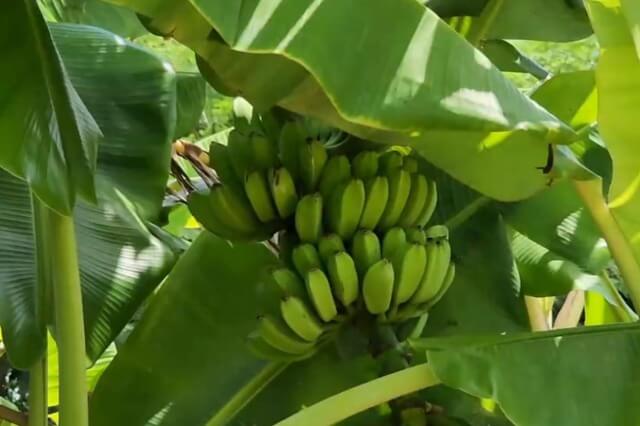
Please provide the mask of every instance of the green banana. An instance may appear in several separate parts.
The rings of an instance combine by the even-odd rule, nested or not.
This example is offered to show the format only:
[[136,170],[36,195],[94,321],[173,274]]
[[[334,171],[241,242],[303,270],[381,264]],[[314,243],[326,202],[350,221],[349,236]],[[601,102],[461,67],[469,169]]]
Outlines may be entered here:
[[403,210],[398,221],[398,225],[404,227],[410,227],[415,225],[420,217],[420,214],[424,209],[425,204],[427,200],[428,190],[428,183],[425,176],[418,174],[411,174],[411,186],[410,193]]
[[380,229],[384,230],[396,225],[404,208],[410,193],[411,187],[411,175],[403,169],[395,169],[388,174],[389,184],[389,198],[383,214],[378,225]]
[[296,269],[301,276],[305,276],[308,271],[312,269],[321,268],[321,261],[315,246],[309,243],[304,243],[294,248],[292,252],[292,261]]
[[382,245],[382,256],[388,259],[392,259],[394,257],[395,253],[402,249],[407,243],[407,238],[406,233],[404,229],[399,227],[395,227],[388,230],[385,234],[383,238]]
[[276,167],[278,163],[278,153],[276,144],[266,136],[254,133],[250,138],[250,142],[252,158],[252,162],[258,169],[265,170],[271,168]]
[[379,166],[379,154],[374,151],[361,151],[352,159],[352,166],[353,176],[363,180],[367,180],[377,175]]
[[354,235],[351,247],[351,253],[359,275],[362,279],[366,272],[370,267],[381,259],[381,247],[380,242],[376,234],[369,230],[360,230]]
[[298,197],[293,178],[287,168],[283,167],[270,172],[269,177],[271,192],[278,213],[281,218],[286,219],[294,213],[298,201]]
[[455,278],[455,274],[456,270],[455,263],[451,262],[448,269],[441,287],[433,298],[428,301],[425,306],[426,309],[430,309],[433,306],[439,302],[446,293],[452,284]]
[[420,214],[416,223],[417,226],[424,227],[428,223],[432,216],[435,210],[437,203],[438,197],[437,190],[437,186],[435,181],[429,180],[428,183],[427,197],[423,209]]
[[302,242],[315,242],[319,239],[322,232],[323,206],[322,196],[318,193],[305,195],[298,203],[295,213],[295,227],[299,237]]
[[229,226],[218,218],[216,212],[212,209],[210,191],[205,192],[194,192],[188,195],[188,204],[190,212],[199,223],[207,230],[220,237],[230,240],[241,240],[246,241],[254,239],[255,233],[248,233]]
[[234,130],[229,133],[227,146],[231,162],[236,175],[240,178],[244,177],[246,173],[254,168],[250,143],[248,137],[236,130]]
[[313,140],[304,144],[300,150],[299,159],[300,173],[304,187],[306,192],[313,192],[316,188],[328,158],[327,150],[321,142],[317,140]]
[[300,276],[294,271],[286,267],[275,267],[270,271],[268,276],[270,282],[269,284],[277,289],[280,297],[285,297],[289,296],[301,298],[306,298],[306,292],[304,283]]
[[211,143],[209,150],[209,155],[211,166],[215,171],[220,181],[226,185],[232,186],[237,190],[243,187],[241,179],[235,172],[235,170],[232,164],[228,148],[222,144],[216,143]]
[[365,191],[365,202],[362,214],[360,220],[360,228],[369,229],[373,230],[378,224],[382,216],[387,204],[389,196],[389,183],[387,178],[383,176],[375,177],[367,181]]
[[397,306],[409,300],[414,294],[420,285],[421,279],[425,271],[427,261],[427,257],[425,246],[418,244],[410,244],[403,250],[398,251],[393,258],[393,268],[395,273],[394,286],[394,305]]
[[321,269],[317,268],[308,271],[305,275],[305,281],[308,294],[312,302],[319,317],[325,322],[329,322],[337,316],[337,309],[328,278]]
[[328,220],[331,230],[340,236],[344,241],[351,237],[358,227],[365,202],[365,189],[362,180],[356,179],[352,179],[341,188],[331,199],[331,204],[328,209]]
[[326,234],[319,239],[318,246],[318,251],[322,262],[326,265],[330,257],[334,254],[338,252],[345,251],[343,240],[336,234]]
[[213,211],[220,222],[228,226],[232,229],[249,235],[255,233],[261,226],[252,209],[251,205],[243,193],[241,194],[235,191],[231,188],[223,185],[214,185],[210,191],[210,203]]
[[314,343],[309,342],[302,340],[296,335],[292,331],[282,319],[274,315],[263,315],[258,318],[258,325],[257,330],[264,341],[276,349],[289,354],[298,355],[305,354],[313,349]]
[[385,312],[389,309],[392,300],[394,284],[394,270],[391,262],[387,259],[382,259],[377,262],[367,271],[363,280],[362,291],[365,304],[368,311],[372,314],[380,314]]
[[406,230],[407,238],[408,242],[418,244],[425,245],[427,239],[425,231],[421,228],[413,227]]
[[397,151],[392,150],[386,152],[379,157],[379,173],[381,174],[388,175],[398,169],[401,169],[403,165],[403,155]]
[[272,200],[268,182],[266,177],[262,171],[256,171],[246,175],[244,187],[247,197],[256,215],[260,221],[264,223],[277,219],[277,214]]
[[421,304],[427,302],[435,296],[442,287],[449,268],[451,252],[449,242],[445,239],[439,239],[437,240],[428,240],[426,245],[427,255],[427,265],[418,289],[411,299],[411,303],[416,304]]
[[281,301],[280,308],[282,316],[287,325],[301,338],[309,342],[314,342],[320,337],[324,330],[320,321],[303,300],[297,297],[286,297]]
[[426,229],[425,234],[427,239],[449,239],[449,231],[447,227],[443,225],[435,225]]
[[348,307],[357,299],[359,290],[358,275],[354,261],[350,255],[344,251],[332,255],[327,263],[327,269],[329,277],[334,293],[343,306]]
[[329,158],[322,172],[318,186],[321,194],[326,198],[330,196],[332,192],[344,182],[349,180],[351,177],[351,165],[348,159],[344,154],[339,156],[334,156]]
[[419,169],[419,164],[416,158],[415,158],[407,156],[403,158],[403,169],[412,174],[417,173]]
[[315,348],[311,350],[307,353],[302,355],[295,355],[287,353],[273,347],[264,340],[260,332],[254,331],[248,335],[246,340],[246,344],[249,350],[258,358],[271,361],[288,362],[298,361],[311,357],[315,352]]

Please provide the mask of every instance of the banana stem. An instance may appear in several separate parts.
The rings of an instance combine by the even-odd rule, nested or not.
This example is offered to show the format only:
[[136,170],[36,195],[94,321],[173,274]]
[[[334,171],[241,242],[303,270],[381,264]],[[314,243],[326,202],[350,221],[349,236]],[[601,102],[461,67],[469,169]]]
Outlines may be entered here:
[[489,204],[492,200],[485,196],[480,196],[470,203],[457,213],[446,221],[444,225],[451,231],[460,226],[470,218],[478,211],[482,208]]
[[29,405],[28,426],[48,426],[47,399],[47,358],[46,354],[29,369],[29,395],[28,399]]
[[489,30],[495,21],[504,3],[504,0],[490,0],[485,6],[480,16],[475,21],[471,28],[467,37],[468,42],[477,47],[485,38]]
[[631,313],[629,308],[625,301],[620,294],[618,290],[605,271],[602,271],[599,275],[602,280],[609,289],[614,296],[616,303],[613,307],[620,318],[624,322],[630,323],[635,321],[635,319]]
[[60,215],[47,207],[46,213],[49,226],[48,235],[48,246],[51,250],[52,265],[51,269],[56,326],[56,337],[59,353],[60,391],[60,426],[88,426],[88,391],[85,373],[85,341],[80,278],[79,274],[74,222],[72,217]]
[[321,426],[336,424],[356,414],[394,399],[440,383],[428,364],[425,363],[387,375],[344,391],[302,410],[296,414],[276,424],[276,426]]
[[592,216],[607,242],[612,255],[618,267],[626,285],[629,290],[634,305],[636,309],[640,308],[640,267],[635,258],[632,248],[611,212],[604,199],[602,191],[602,183],[601,179],[592,179],[583,181],[573,180],[574,187]]

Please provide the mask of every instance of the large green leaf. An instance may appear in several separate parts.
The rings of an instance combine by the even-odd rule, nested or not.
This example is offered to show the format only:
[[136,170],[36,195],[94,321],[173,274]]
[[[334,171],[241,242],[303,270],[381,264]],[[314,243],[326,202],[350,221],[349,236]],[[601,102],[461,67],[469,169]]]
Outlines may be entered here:
[[[140,223],[143,218],[155,216],[159,210],[168,173],[168,163],[175,110],[175,84],[173,72],[158,58],[110,33],[92,27],[69,25],[54,25],[52,31],[73,82],[103,129],[105,137],[99,147],[97,180],[99,206],[80,203],[75,214],[80,261],[88,357],[94,360],[118,333],[139,305],[160,281],[174,261],[173,254]],[[33,228],[29,194],[25,183],[3,172],[0,176],[1,201],[0,230],[4,243],[0,249],[3,254],[0,258],[0,322],[4,329],[7,347],[13,363],[26,369],[43,351],[45,336],[36,315],[37,292]]]
[[[511,1],[507,0],[498,2],[499,9],[492,26],[488,28],[485,39],[524,39],[554,41],[566,41],[577,40],[589,36],[592,32],[587,15],[581,0],[525,0]],[[444,18],[459,17],[478,17],[490,0],[427,0],[426,4]],[[469,27],[478,20],[466,18],[464,25]]]
[[191,73],[179,73],[177,83],[176,126],[173,139],[188,135],[195,130],[200,119],[206,100],[206,82],[199,74]]
[[33,189],[45,203],[64,214],[70,213],[74,205],[76,193],[89,200],[95,200],[94,173],[98,140],[101,136],[98,126],[70,83],[48,29],[35,2],[27,0],[6,2],[0,15],[0,44],[6,65],[0,75],[0,136],[4,141],[0,146],[0,166],[27,180]]
[[632,378],[638,373],[638,360],[640,344],[640,325],[624,325],[587,328],[540,333],[524,333],[502,336],[455,337],[438,339],[426,339],[414,344],[420,348],[428,348],[427,356],[436,375],[446,384],[476,396],[495,399],[509,418],[517,425],[538,426],[635,425],[640,414],[639,400],[635,388],[637,384]]
[[256,0],[239,3],[232,8],[224,1],[113,0],[150,17],[150,25],[161,34],[172,35],[199,53],[200,70],[221,93],[241,94],[260,109],[276,104],[296,112],[317,117],[364,138],[390,144],[407,144],[413,146],[432,163],[468,185],[497,199],[510,200],[525,198],[543,188],[547,178],[536,169],[546,161],[546,141],[566,142],[573,134],[551,115],[520,93],[483,54],[468,44],[432,12],[413,0],[395,0],[342,2]]
[[635,112],[640,110],[640,59],[638,52],[640,40],[634,43],[640,21],[639,5],[635,2],[621,2],[617,0],[609,1],[589,0],[587,4],[601,48],[600,56],[596,71],[596,79],[599,100],[598,117],[600,131],[613,159],[613,180],[609,195],[610,205],[612,212],[634,251],[636,261],[640,262],[640,198],[637,193],[640,186],[640,149],[637,143],[640,126]]

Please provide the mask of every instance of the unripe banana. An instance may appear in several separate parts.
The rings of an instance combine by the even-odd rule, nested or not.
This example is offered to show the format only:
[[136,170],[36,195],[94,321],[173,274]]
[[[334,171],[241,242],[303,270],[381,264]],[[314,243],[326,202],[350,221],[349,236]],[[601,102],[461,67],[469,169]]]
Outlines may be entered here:
[[231,162],[236,175],[240,178],[244,177],[246,173],[254,168],[250,143],[248,137],[237,130],[233,130],[229,133],[227,146]]
[[259,220],[264,223],[277,219],[277,215],[273,203],[266,176],[265,176],[263,171],[256,171],[246,175],[244,187],[246,194],[253,209]]
[[299,161],[300,169],[300,173],[304,186],[306,192],[313,192],[316,188],[325,165],[327,161],[328,155],[326,149],[320,141],[316,140],[313,140],[303,145],[300,151]]
[[419,169],[419,165],[417,159],[407,156],[403,158],[403,169],[412,174],[417,173]]
[[428,189],[428,183],[425,176],[418,174],[411,174],[411,188],[410,193],[403,210],[398,221],[398,226],[407,227],[415,226],[427,201]]
[[408,242],[424,245],[426,244],[427,237],[425,232],[423,229],[414,227],[415,228],[410,228],[406,230],[407,238]]
[[223,185],[214,185],[210,191],[210,204],[217,218],[232,229],[249,235],[255,233],[261,225],[256,217],[250,204],[243,193],[238,193],[231,188]]
[[296,208],[295,217],[295,227],[299,237],[302,242],[317,242],[322,232],[323,206],[322,196],[318,193],[305,195],[299,202]]
[[209,155],[212,168],[214,169],[220,180],[223,184],[231,186],[237,190],[243,187],[241,179],[235,172],[235,170],[232,164],[228,148],[222,144],[216,143],[211,143],[209,150]]
[[392,300],[394,283],[394,270],[391,262],[387,259],[382,259],[376,263],[367,271],[363,280],[362,291],[364,301],[368,311],[373,314],[380,314],[385,312],[389,309]]
[[455,263],[451,262],[448,269],[446,274],[442,285],[440,289],[436,295],[424,305],[426,309],[429,309],[439,302],[446,293],[452,284],[455,278],[455,274],[456,270]]
[[316,268],[308,271],[305,276],[305,281],[308,294],[313,304],[318,315],[323,321],[328,322],[335,318],[337,315],[337,307],[334,300],[330,284],[328,278],[321,269]]
[[264,340],[260,332],[256,330],[248,335],[246,340],[246,344],[249,350],[258,358],[271,361],[288,362],[298,361],[311,357],[315,352],[315,348],[307,353],[302,355],[295,355],[287,353],[273,347]]
[[365,186],[365,203],[360,220],[360,228],[373,230],[378,224],[383,214],[387,204],[389,195],[389,184],[388,179],[384,176],[379,176],[369,179]]
[[280,298],[290,296],[304,299],[306,296],[306,292],[304,283],[300,276],[294,271],[285,267],[275,267],[269,273],[269,284],[277,288]]
[[330,257],[336,253],[343,251],[345,251],[343,240],[336,234],[326,234],[319,239],[318,246],[318,251],[322,262],[326,265]]
[[276,167],[278,163],[278,153],[276,144],[266,136],[255,133],[250,138],[251,151],[252,157],[252,162],[258,169],[263,170]]
[[332,202],[328,209],[328,220],[331,230],[336,233],[344,240],[350,239],[358,227],[365,202],[365,190],[363,182],[358,179],[352,179],[339,190],[331,200]]
[[271,193],[278,213],[281,218],[286,219],[294,213],[298,202],[298,197],[293,179],[287,168],[283,167],[272,171],[270,174],[270,181]]
[[399,250],[395,255],[393,259],[393,266],[395,274],[394,285],[394,305],[397,306],[409,300],[414,294],[418,288],[426,268],[427,256],[425,246],[418,244],[411,244],[406,246],[404,250]]
[[297,297],[287,297],[281,301],[280,309],[284,320],[291,329],[301,338],[309,342],[314,342],[320,337],[324,330],[322,325],[316,316],[303,300]]
[[205,192],[194,192],[189,195],[188,200],[189,210],[196,220],[207,230],[220,237],[230,240],[242,240],[244,241],[253,239],[255,235],[253,232],[249,233],[232,227],[227,223],[220,220],[217,215],[211,204],[211,196],[209,191]]
[[323,267],[322,266],[318,253],[314,245],[307,243],[300,245],[293,249],[292,256],[292,260],[296,269],[301,276],[305,276],[309,270]]
[[403,228],[395,227],[388,230],[385,234],[383,238],[382,245],[382,257],[389,259],[393,259],[395,253],[401,250],[406,246],[407,242],[407,238],[406,233]]
[[266,343],[283,352],[295,355],[299,355],[307,353],[313,349],[315,344],[302,340],[289,329],[288,325],[280,318],[274,315],[265,315],[259,317],[257,330]]
[[367,230],[359,230],[354,236],[351,248],[351,253],[355,263],[360,278],[363,278],[365,274],[370,267],[381,259],[381,247],[380,242],[377,236],[374,232]]
[[409,173],[401,169],[395,169],[388,174],[389,184],[389,198],[384,212],[378,225],[379,228],[384,230],[396,225],[404,208],[410,193],[411,187],[411,177]]
[[377,175],[379,166],[379,154],[374,151],[361,151],[352,159],[352,168],[353,176],[362,180],[365,181]]
[[449,242],[445,239],[439,239],[435,240],[428,240],[426,245],[427,251],[427,265],[418,289],[412,298],[410,303],[417,304],[421,304],[427,302],[435,296],[443,286],[445,276],[449,268],[451,252]]
[[348,253],[342,251],[331,256],[327,263],[327,269],[332,288],[336,296],[343,306],[347,307],[351,305],[358,297],[359,290],[358,275],[354,261]]
[[324,168],[318,185],[320,193],[326,198],[328,199],[331,194],[344,182],[348,181],[351,177],[351,165],[347,157],[342,155],[329,158]]
[[428,223],[432,216],[435,210],[437,204],[438,198],[436,181],[428,180],[428,187],[426,201],[416,223],[417,226],[424,227]]
[[435,225],[426,229],[425,233],[427,240],[440,239],[449,239],[449,231],[447,227],[443,225]]
[[379,173],[384,175],[388,175],[398,169],[401,169],[403,165],[403,156],[401,153],[392,150],[386,152],[379,157]]

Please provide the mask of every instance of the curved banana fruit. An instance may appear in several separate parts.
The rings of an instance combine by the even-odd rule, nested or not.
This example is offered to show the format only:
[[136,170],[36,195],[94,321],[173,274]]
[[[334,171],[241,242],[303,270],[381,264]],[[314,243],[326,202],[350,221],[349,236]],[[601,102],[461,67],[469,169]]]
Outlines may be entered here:
[[298,355],[305,354],[313,349],[314,344],[300,339],[297,335],[295,335],[285,322],[280,318],[274,315],[263,315],[258,318],[258,325],[257,330],[264,341],[271,346],[281,351],[289,354]]
[[318,251],[322,262],[326,265],[330,257],[336,253],[343,251],[345,251],[343,240],[336,234],[326,234],[319,239],[318,246]]
[[319,317],[325,322],[329,322],[337,316],[337,309],[328,278],[321,269],[317,268],[308,271],[305,276],[305,281],[308,294],[312,302]]
[[280,310],[283,318],[287,325],[301,338],[309,342],[315,342],[322,334],[324,330],[322,325],[315,315],[303,300],[297,297],[286,297],[281,301]]
[[363,280],[362,289],[363,297],[367,310],[372,314],[380,314],[385,312],[389,309],[392,300],[394,283],[394,270],[391,262],[387,259],[382,259],[376,263],[367,271]]
[[424,230],[420,228],[413,227],[406,230],[407,240],[412,243],[418,244],[425,245],[427,239],[426,234]]
[[437,240],[428,240],[426,245],[427,251],[427,265],[418,289],[412,298],[410,303],[419,304],[427,302],[436,295],[443,285],[444,279],[449,268],[451,252],[449,242],[445,239],[439,239]]
[[358,274],[356,268],[354,260],[345,251],[341,251],[330,257],[327,263],[327,269],[331,285],[336,296],[343,306],[347,307],[357,300],[359,292]]
[[395,274],[394,287],[394,297],[393,304],[396,306],[408,301],[414,295],[420,284],[426,268],[427,258],[426,250],[424,246],[419,244],[410,244],[403,250],[397,252],[392,261]]
[[287,168],[282,167],[271,171],[269,175],[269,181],[273,200],[279,215],[281,218],[286,219],[294,213],[298,202],[298,196],[293,178]]
[[365,202],[361,217],[359,226],[361,228],[373,230],[378,224],[383,214],[387,204],[389,196],[389,183],[387,178],[383,176],[375,177],[367,181],[365,187]]
[[211,166],[215,171],[218,177],[225,185],[229,185],[238,190],[243,187],[241,179],[235,172],[235,170],[232,164],[228,148],[221,144],[213,142],[210,146],[209,151],[209,155]]
[[260,228],[260,224],[257,219],[250,204],[246,199],[244,193],[238,193],[231,188],[223,185],[215,185],[210,190],[210,204],[218,220],[232,229],[250,235],[256,232]]
[[447,227],[443,225],[435,225],[426,229],[425,233],[427,240],[442,239],[449,239],[449,231]]
[[374,151],[361,151],[352,159],[352,166],[353,176],[365,181],[376,176],[378,172],[379,164],[379,154]]
[[298,203],[295,213],[295,227],[299,237],[302,242],[311,242],[315,243],[319,239],[322,232],[323,210],[323,203],[322,196],[318,193],[305,195]]
[[328,157],[326,149],[320,141],[316,140],[310,141],[301,147],[299,158],[300,174],[306,192],[313,192],[316,188]]
[[397,170],[402,168],[404,159],[403,160],[403,156],[400,152],[393,150],[383,153],[379,158],[379,171],[381,174],[388,175]]
[[362,279],[370,267],[382,258],[380,242],[376,234],[369,230],[360,230],[354,235],[351,247],[351,254],[355,263],[359,275]]
[[424,305],[426,309],[429,309],[439,302],[446,293],[452,284],[455,278],[455,274],[456,270],[455,263],[451,262],[448,269],[446,274],[442,285],[435,296]]
[[331,200],[332,201],[328,209],[328,220],[331,230],[340,236],[344,241],[351,237],[358,227],[365,202],[365,190],[363,182],[358,179],[352,179],[341,188]]
[[254,133],[250,138],[249,144],[250,143],[252,158],[252,162],[259,170],[265,170],[277,166],[278,162],[278,153],[276,144],[266,136]]
[[285,267],[277,267],[270,271],[269,276],[272,285],[276,287],[281,297],[296,297],[304,299],[306,296],[306,292],[304,282],[297,273],[290,269]]
[[411,174],[411,188],[410,193],[403,210],[398,221],[398,226],[407,227],[415,226],[422,212],[427,201],[428,189],[428,183],[425,176],[418,174]]
[[435,210],[437,203],[438,199],[437,186],[435,181],[429,180],[428,183],[427,200],[421,212],[415,225],[417,226],[424,227],[428,223],[432,216]]
[[249,139],[243,134],[237,130],[233,130],[229,133],[227,147],[232,165],[236,175],[241,179],[244,177],[246,173],[254,168],[252,160],[252,154]]
[[393,259],[395,253],[402,249],[406,246],[407,242],[407,238],[406,233],[403,228],[395,227],[388,230],[385,234],[383,238],[382,245],[382,257],[389,259]]
[[315,246],[309,243],[304,243],[294,248],[292,252],[292,261],[296,269],[301,276],[305,276],[309,270],[321,268],[321,261]]
[[246,344],[249,350],[258,358],[271,361],[288,362],[299,361],[310,357],[316,352],[315,348],[307,353],[302,355],[295,355],[287,353],[275,348],[266,342],[258,331],[254,331],[247,336],[246,340]]
[[348,181],[351,177],[351,165],[348,158],[344,155],[330,157],[326,164],[321,175],[318,187],[320,192],[325,198],[329,198],[332,192],[336,190],[343,182]]
[[272,200],[267,179],[263,172],[259,171],[255,171],[246,175],[244,186],[247,197],[256,215],[261,222],[265,223],[276,219],[277,215]]
[[404,208],[410,193],[411,187],[411,175],[403,169],[395,169],[388,174],[389,184],[389,198],[383,214],[378,225],[379,228],[384,230],[396,225]]
[[254,233],[250,233],[230,227],[227,223],[222,222],[217,216],[211,205],[210,192],[208,191],[203,193],[199,192],[194,192],[188,195],[188,203],[189,209],[194,218],[208,231],[222,238],[230,240],[249,240],[253,239]]

